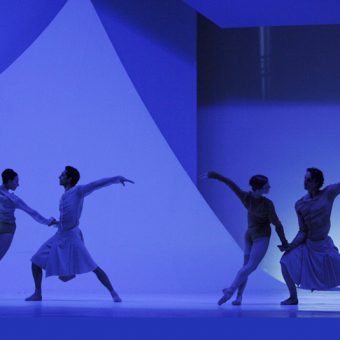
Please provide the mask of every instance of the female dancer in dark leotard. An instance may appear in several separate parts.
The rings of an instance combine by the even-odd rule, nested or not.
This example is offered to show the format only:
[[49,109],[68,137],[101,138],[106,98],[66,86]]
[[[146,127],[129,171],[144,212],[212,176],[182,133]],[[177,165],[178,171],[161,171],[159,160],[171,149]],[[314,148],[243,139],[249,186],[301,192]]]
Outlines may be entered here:
[[234,192],[244,205],[248,212],[248,228],[245,235],[244,264],[237,274],[231,285],[227,288],[223,289],[223,295],[217,303],[221,305],[230,299],[237,289],[237,299],[233,301],[233,305],[240,305],[242,301],[242,297],[247,281],[248,277],[257,267],[265,255],[268,248],[271,232],[270,224],[274,225],[277,233],[282,243],[280,249],[285,249],[289,246],[285,236],[283,227],[277,215],[272,201],[262,195],[269,193],[270,187],[267,176],[259,175],[254,176],[248,181],[253,191],[247,192],[242,190],[231,180],[215,172],[209,172],[207,178],[218,180],[225,184]]

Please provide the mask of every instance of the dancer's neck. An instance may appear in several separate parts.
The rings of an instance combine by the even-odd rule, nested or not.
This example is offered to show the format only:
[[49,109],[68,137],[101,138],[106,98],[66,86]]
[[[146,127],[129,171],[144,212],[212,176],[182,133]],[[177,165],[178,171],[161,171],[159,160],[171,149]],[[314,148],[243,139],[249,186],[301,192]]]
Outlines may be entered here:
[[317,196],[319,194],[320,190],[319,189],[315,189],[317,190],[309,191],[309,194],[312,199],[313,198]]
[[255,198],[259,198],[263,197],[263,194],[262,193],[254,192],[255,191],[251,192],[252,196]]
[[70,190],[72,187],[73,189],[73,186],[67,185],[64,186],[65,192],[66,192]]

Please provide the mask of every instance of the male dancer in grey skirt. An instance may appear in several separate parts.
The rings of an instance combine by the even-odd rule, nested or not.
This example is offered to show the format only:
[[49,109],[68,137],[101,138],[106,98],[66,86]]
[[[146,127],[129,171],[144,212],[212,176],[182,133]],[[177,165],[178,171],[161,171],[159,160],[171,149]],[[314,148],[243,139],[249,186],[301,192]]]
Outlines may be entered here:
[[76,185],[80,178],[79,170],[67,165],[59,177],[59,184],[65,188],[65,192],[61,197],[59,206],[60,214],[60,220],[57,225],[58,229],[57,233],[42,245],[35,255],[31,258],[32,264],[32,270],[35,286],[35,292],[25,301],[42,301],[42,295],[41,287],[42,277],[42,269],[46,270],[46,277],[56,275],[63,281],[67,281],[73,278],[78,274],[89,272],[94,272],[101,283],[109,290],[114,302],[121,302],[121,299],[114,289],[107,275],[94,261],[85,246],[79,224],[84,198],[94,191],[112,184],[120,184],[125,185],[126,182],[133,183],[133,182],[121,176],[112,177],[99,180],[90,183],[86,185]]
[[290,292],[289,298],[281,302],[281,305],[298,305],[296,285],[300,288],[314,290],[326,290],[340,285],[340,255],[332,240],[328,235],[330,230],[330,217],[334,200],[340,193],[340,183],[327,186],[322,189],[324,178],[322,171],[316,168],[308,168],[304,180],[304,188],[309,192],[295,203],[295,208],[297,213],[299,225],[299,231],[294,239],[281,259],[281,266],[282,274]]

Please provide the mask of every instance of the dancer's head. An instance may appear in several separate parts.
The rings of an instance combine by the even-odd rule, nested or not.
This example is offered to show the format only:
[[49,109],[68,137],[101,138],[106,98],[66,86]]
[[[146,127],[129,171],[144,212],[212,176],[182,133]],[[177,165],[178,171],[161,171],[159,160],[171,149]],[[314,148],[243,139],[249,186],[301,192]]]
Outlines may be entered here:
[[64,171],[63,171],[59,177],[59,184],[65,187],[71,187],[75,186],[78,182],[80,178],[80,174],[78,170],[75,168],[71,166],[66,166]]
[[6,188],[14,191],[19,185],[19,181],[18,174],[12,169],[5,169],[2,173],[2,180],[3,184]]
[[322,171],[316,168],[311,167],[313,168],[307,168],[307,169],[304,180],[304,188],[310,192],[316,191],[320,189],[323,185],[324,181],[324,176]]
[[267,177],[263,175],[255,175],[250,178],[249,183],[254,193],[255,192],[256,192],[260,194],[266,194],[269,192],[270,188],[269,181]]

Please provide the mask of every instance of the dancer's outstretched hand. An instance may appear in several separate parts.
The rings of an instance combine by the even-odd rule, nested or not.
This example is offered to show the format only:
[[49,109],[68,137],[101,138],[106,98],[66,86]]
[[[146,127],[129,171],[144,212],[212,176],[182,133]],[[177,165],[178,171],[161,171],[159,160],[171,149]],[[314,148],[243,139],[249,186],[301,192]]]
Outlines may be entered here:
[[220,179],[221,177],[221,175],[216,172],[212,171],[209,171],[209,172],[201,174],[199,177],[200,180],[207,179]]
[[210,178],[208,176],[208,172],[204,173],[203,173],[198,176],[199,181],[200,180],[204,180]]
[[118,183],[119,181],[124,187],[125,185],[125,183],[129,183],[134,184],[134,181],[128,179],[122,176],[117,176]]

